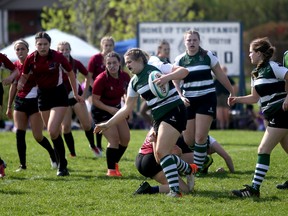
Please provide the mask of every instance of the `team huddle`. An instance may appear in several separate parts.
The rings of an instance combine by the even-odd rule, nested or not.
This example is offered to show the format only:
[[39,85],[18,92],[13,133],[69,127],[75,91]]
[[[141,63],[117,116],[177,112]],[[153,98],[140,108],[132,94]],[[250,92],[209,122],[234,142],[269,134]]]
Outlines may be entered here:
[[[224,159],[230,172],[234,172],[234,166],[231,158],[218,142],[208,134],[213,121],[216,117],[217,100],[214,79],[218,80],[229,93],[227,103],[230,107],[237,103],[252,104],[259,102],[266,121],[266,130],[258,149],[258,158],[252,183],[239,190],[233,190],[232,194],[238,197],[260,197],[260,187],[269,168],[271,152],[279,142],[288,154],[288,98],[287,94],[288,68],[271,60],[275,49],[267,38],[257,38],[250,43],[249,55],[252,64],[256,66],[252,73],[251,94],[244,96],[237,96],[227,76],[223,71],[217,58],[211,51],[203,49],[200,45],[200,34],[192,29],[184,33],[185,52],[176,57],[172,64],[169,59],[169,45],[165,40],[159,45],[157,55],[151,56],[140,48],[131,48],[123,55],[128,74],[121,68],[121,56],[114,51],[114,41],[112,37],[104,37],[101,41],[101,52],[91,57],[87,69],[77,60],[70,55],[71,47],[68,42],[60,42],[56,50],[50,49],[51,37],[45,32],[38,32],[35,37],[36,51],[28,55],[29,48],[26,41],[20,39],[13,44],[19,60],[12,64],[5,55],[0,54],[0,61],[12,74],[2,83],[10,86],[7,114],[10,119],[13,114],[16,131],[16,141],[20,165],[17,171],[26,170],[26,149],[25,134],[29,120],[34,138],[48,152],[52,168],[57,169],[57,176],[70,176],[65,155],[65,141],[72,157],[76,157],[76,151],[71,130],[72,112],[76,114],[88,140],[90,149],[96,157],[101,157],[103,150],[101,143],[102,135],[107,139],[108,145],[106,149],[107,176],[121,177],[119,163],[127,148],[130,141],[130,130],[127,120],[133,111],[140,97],[149,111],[151,127],[136,157],[136,167],[141,175],[155,180],[161,185],[152,187],[145,180],[133,194],[145,194],[164,193],[172,197],[181,197],[183,193],[193,192],[196,176],[205,174],[213,161],[211,154],[216,152]],[[77,80],[77,72],[83,73],[85,79],[84,89]],[[0,174],[4,177],[5,162],[0,157]],[[45,127],[53,144],[53,148],[42,132]],[[280,189],[288,188],[288,182],[276,187]],[[91,109],[86,105],[85,100],[90,103]],[[12,102],[14,101],[14,110],[12,114]],[[96,133],[96,145],[94,139]]]

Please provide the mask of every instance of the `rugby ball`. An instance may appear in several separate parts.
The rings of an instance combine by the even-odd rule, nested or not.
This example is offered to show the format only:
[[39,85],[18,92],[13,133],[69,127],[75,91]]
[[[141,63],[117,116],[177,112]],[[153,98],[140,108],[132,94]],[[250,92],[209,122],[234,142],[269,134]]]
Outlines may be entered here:
[[169,83],[167,83],[163,86],[161,87],[159,86],[155,83],[153,81],[158,78],[162,75],[160,71],[155,71],[157,70],[153,71],[149,74],[148,82],[149,86],[149,87],[153,94],[158,97],[162,99],[163,98],[164,98],[168,95],[169,91]]

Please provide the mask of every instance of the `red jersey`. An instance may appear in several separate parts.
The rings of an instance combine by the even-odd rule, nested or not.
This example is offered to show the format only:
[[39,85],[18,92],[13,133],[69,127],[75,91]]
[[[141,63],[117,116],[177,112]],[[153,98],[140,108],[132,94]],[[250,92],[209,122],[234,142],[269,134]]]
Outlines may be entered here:
[[[17,94],[18,97],[23,98],[36,98],[37,96],[37,88],[34,76],[32,75],[30,75],[22,90],[19,90]],[[20,63],[19,59],[18,61],[14,62],[14,64],[18,69],[20,73],[21,74],[16,78],[17,83],[20,77],[23,72],[23,69],[24,65]]]
[[7,57],[7,56],[1,53],[0,54],[0,67],[3,65],[5,68],[11,70],[9,71],[14,71],[15,67],[15,66]]
[[25,61],[24,66],[23,73],[26,74],[30,73],[34,75],[35,76],[35,80],[39,88],[52,88],[57,86],[63,83],[62,73],[59,67],[63,67],[64,70],[70,72],[72,69],[67,59],[60,53],[54,50],[49,49],[49,55],[45,56],[40,56],[37,51],[34,52],[27,57]]
[[105,70],[104,58],[102,54],[100,53],[99,53],[95,55],[90,58],[88,65],[88,71],[92,73],[92,77],[94,81],[95,79],[99,74]]
[[113,76],[108,75],[108,72],[104,71],[97,76],[93,84],[92,94],[99,95],[101,96],[100,101],[107,105],[115,107],[121,103],[121,99],[124,94],[125,94],[130,80],[130,76],[125,72],[121,71],[119,72],[119,76],[117,79],[112,77]]
[[[79,72],[85,76],[88,74],[88,71],[83,64],[79,61],[70,57],[70,62],[69,60],[70,65],[72,68],[75,74],[75,78],[77,79],[77,76],[78,72]],[[68,76],[66,71],[64,71],[63,74],[63,81],[66,88],[69,93],[72,89],[72,88],[69,81]]]
[[153,146],[151,142],[149,140],[149,133],[148,133],[144,141],[144,142],[139,150],[139,153],[146,155],[147,154],[153,153]]

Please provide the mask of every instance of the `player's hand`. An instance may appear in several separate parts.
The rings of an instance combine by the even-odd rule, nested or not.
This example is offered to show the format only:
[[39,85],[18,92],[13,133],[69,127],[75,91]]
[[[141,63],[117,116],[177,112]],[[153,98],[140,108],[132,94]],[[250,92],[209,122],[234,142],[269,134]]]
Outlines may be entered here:
[[104,133],[102,132],[108,129],[108,127],[106,123],[105,123],[99,123],[101,124],[96,124],[94,129],[93,133],[101,133],[99,134]]
[[13,78],[9,76],[9,77],[6,78],[2,80],[3,85],[8,85],[12,84],[13,80]]
[[24,84],[23,83],[18,81],[17,86],[17,90],[20,90],[18,91],[23,90],[24,86]]
[[148,141],[151,142],[156,142],[157,140],[157,135],[155,131],[153,130],[151,131],[150,132],[148,136]]
[[156,78],[153,82],[154,83],[161,87],[162,87],[167,83],[169,82],[169,78],[167,76],[163,75],[159,76],[161,77]]
[[74,98],[80,103],[84,103],[85,101],[85,99],[81,96],[77,94],[78,95],[74,95]]
[[288,111],[288,97],[287,95],[282,105],[283,112],[284,111]]
[[13,118],[12,109],[11,107],[7,107],[6,115],[7,115],[9,119],[12,119]]
[[186,107],[189,107],[190,106],[190,102],[189,99],[185,98],[187,97],[181,96],[181,99]]
[[237,103],[236,100],[237,97],[233,97],[229,96],[227,100],[227,103],[230,107]]
[[222,167],[220,167],[215,171],[218,173],[224,173],[225,171],[226,170]]

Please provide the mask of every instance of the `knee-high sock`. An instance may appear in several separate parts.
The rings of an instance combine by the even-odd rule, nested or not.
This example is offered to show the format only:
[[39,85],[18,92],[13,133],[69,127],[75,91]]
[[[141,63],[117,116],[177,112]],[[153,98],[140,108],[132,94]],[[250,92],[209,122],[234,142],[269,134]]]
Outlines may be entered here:
[[55,151],[58,157],[58,163],[59,163],[58,165],[59,169],[63,169],[67,167],[67,161],[65,157],[65,149],[63,140],[60,134],[56,139],[52,140],[52,143],[53,141]]
[[176,164],[171,155],[166,155],[160,160],[160,164],[168,182],[170,190],[174,191],[175,192],[179,192],[179,178]]
[[[93,148],[95,147],[95,144],[93,130],[94,130],[91,126],[90,130],[86,131],[85,132],[86,137],[89,142],[90,147]],[[97,135],[96,136],[97,138]]]
[[187,175],[191,174],[192,170],[189,164],[184,161],[176,155],[172,154],[171,156],[175,162],[177,167],[177,169],[179,172],[184,174]]
[[119,144],[119,147],[117,152],[118,152],[117,158],[116,159],[116,163],[118,163],[122,157],[125,152],[127,148],[127,146],[123,146]]
[[56,159],[55,152],[53,148],[47,138],[44,136],[42,140],[43,141],[38,142],[41,146],[47,150],[52,161],[54,162],[58,161]]
[[118,149],[113,148],[109,148],[109,146],[106,150],[106,155],[107,165],[108,169],[115,169],[115,165],[118,153]]
[[102,134],[98,133],[97,132],[96,137],[97,146],[101,151],[102,149]]
[[258,154],[258,160],[256,166],[254,175],[252,183],[252,187],[257,190],[259,190],[260,186],[264,179],[267,172],[268,172],[270,163],[270,154]]
[[199,144],[195,143],[194,156],[194,162],[198,167],[198,169],[201,169],[205,160],[205,159],[207,155],[207,142],[203,144]]
[[25,139],[26,131],[17,129],[16,132],[16,137],[17,149],[20,162],[20,163],[22,167],[22,168],[26,168],[26,141]]
[[68,132],[70,133],[64,133],[63,136],[64,134],[64,139],[68,148],[70,152],[70,154],[75,156],[76,155],[75,148],[75,144],[74,139],[72,133],[73,132]]

